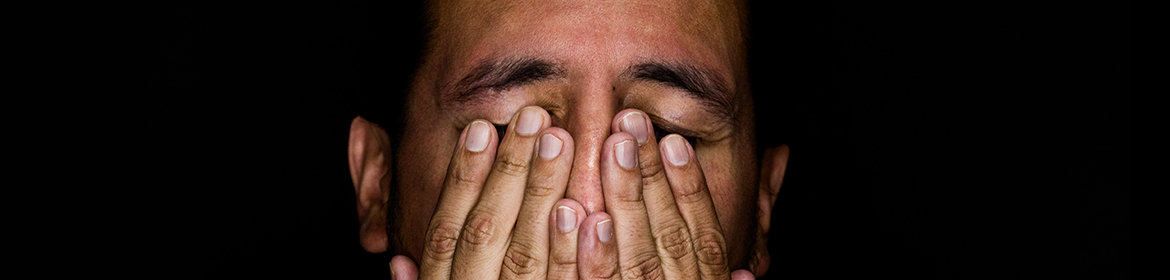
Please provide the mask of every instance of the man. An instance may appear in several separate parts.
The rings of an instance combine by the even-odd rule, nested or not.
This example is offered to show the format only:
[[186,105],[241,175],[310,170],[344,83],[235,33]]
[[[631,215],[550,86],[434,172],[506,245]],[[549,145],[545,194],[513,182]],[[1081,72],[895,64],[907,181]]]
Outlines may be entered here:
[[786,147],[757,150],[753,107],[745,56],[746,11],[742,3],[707,0],[669,1],[525,1],[450,0],[430,3],[431,28],[426,52],[405,103],[405,113],[400,133],[390,133],[360,117],[352,121],[349,148],[350,169],[358,199],[361,244],[369,252],[392,252],[391,272],[398,279],[581,278],[747,279],[767,273],[769,262],[766,241],[772,207],[782,179],[788,155]]

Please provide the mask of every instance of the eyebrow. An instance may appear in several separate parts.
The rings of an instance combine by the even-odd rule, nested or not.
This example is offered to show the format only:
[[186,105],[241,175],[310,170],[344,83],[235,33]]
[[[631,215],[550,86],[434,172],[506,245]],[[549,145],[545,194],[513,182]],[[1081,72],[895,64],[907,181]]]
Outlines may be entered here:
[[[443,100],[456,103],[468,103],[493,97],[501,91],[542,81],[567,78],[567,72],[561,65],[548,60],[531,57],[514,57],[502,59],[490,59],[481,62],[443,94]],[[627,79],[637,81],[649,81],[682,90],[692,97],[700,100],[713,113],[724,119],[730,120],[735,108],[731,99],[731,93],[724,79],[714,71],[685,63],[661,61],[650,61],[636,64],[627,68],[621,75]]]
[[627,69],[622,75],[628,79],[654,82],[685,91],[689,95],[700,100],[709,108],[715,109],[711,112],[725,118],[729,119],[734,108],[731,101],[731,93],[724,79],[714,71],[684,63],[652,61],[634,65]]
[[515,87],[522,86],[542,81],[565,78],[567,77],[566,71],[558,64],[546,60],[529,57],[519,57],[495,60],[487,60],[480,63],[454,85],[452,89],[445,94],[444,99],[460,103],[464,103],[491,97],[491,91],[500,91]]

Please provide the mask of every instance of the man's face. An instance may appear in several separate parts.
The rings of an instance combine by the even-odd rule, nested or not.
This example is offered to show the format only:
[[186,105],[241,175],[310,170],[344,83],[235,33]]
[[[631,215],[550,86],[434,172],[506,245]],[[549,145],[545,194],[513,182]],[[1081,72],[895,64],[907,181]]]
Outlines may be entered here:
[[758,174],[750,91],[747,84],[739,9],[733,4],[711,1],[469,1],[439,2],[432,17],[437,19],[431,47],[407,100],[407,115],[400,146],[396,148],[396,191],[397,227],[389,234],[401,241],[401,253],[416,258],[422,254],[424,235],[439,195],[451,156],[464,127],[477,118],[487,120],[503,127],[518,109],[532,105],[545,108],[552,117],[552,125],[569,131],[576,146],[566,197],[580,202],[588,213],[605,211],[598,160],[615,114],[630,107],[648,113],[660,135],[677,133],[690,139],[708,184],[726,238],[730,263],[736,268],[745,262],[750,243],[739,240],[754,240],[757,213]]

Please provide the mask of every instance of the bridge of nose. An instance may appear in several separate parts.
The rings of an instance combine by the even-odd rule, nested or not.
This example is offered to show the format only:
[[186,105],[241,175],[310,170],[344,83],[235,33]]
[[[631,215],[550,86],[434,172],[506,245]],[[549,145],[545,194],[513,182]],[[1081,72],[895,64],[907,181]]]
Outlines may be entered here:
[[621,98],[615,90],[612,75],[601,74],[582,81],[588,81],[572,87],[574,92],[571,98],[564,123],[566,130],[571,133],[576,144],[573,165],[566,197],[579,201],[589,214],[605,211],[600,175],[600,157],[604,142],[611,133],[611,122],[616,113],[621,110],[619,102]]

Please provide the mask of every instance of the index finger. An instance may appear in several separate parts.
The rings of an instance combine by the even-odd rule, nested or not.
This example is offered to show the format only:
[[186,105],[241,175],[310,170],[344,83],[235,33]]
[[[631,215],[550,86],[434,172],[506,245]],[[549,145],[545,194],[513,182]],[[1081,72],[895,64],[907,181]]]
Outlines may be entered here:
[[425,235],[424,251],[419,263],[419,279],[447,279],[450,275],[454,251],[467,215],[479,195],[495,154],[497,137],[493,126],[482,120],[476,120],[466,127],[452,156],[436,208]]

